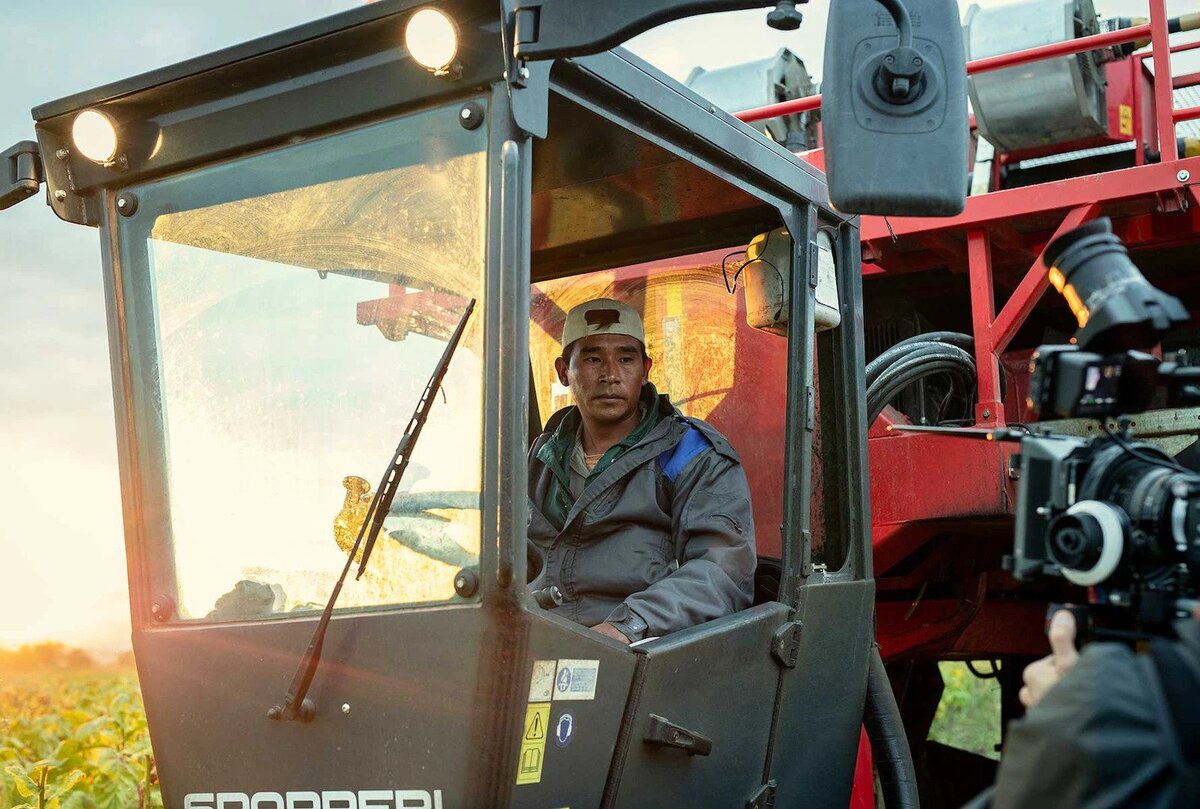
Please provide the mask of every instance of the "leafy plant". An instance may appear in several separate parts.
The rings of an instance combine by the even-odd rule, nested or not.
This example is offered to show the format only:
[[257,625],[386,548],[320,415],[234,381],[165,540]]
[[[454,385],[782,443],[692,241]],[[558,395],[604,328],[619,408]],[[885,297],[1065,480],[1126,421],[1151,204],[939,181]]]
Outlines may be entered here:
[[1000,688],[997,679],[981,679],[972,674],[964,662],[939,662],[945,688],[929,733],[929,739],[957,748],[995,759],[1000,756],[996,748],[1000,741]]
[[0,682],[0,809],[155,809],[162,806],[147,725],[136,682],[132,673],[106,673],[31,675]]

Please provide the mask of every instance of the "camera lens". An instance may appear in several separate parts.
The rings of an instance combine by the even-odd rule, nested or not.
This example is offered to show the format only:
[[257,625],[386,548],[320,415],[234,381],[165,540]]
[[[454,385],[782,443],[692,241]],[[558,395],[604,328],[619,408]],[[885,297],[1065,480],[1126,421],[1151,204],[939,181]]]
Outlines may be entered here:
[[1055,562],[1064,567],[1079,569],[1093,567],[1099,559],[1103,545],[1103,532],[1096,518],[1088,514],[1081,513],[1073,515],[1062,515],[1051,527],[1050,553]]
[[1123,243],[1111,231],[1111,222],[1106,218],[1100,218],[1067,233],[1050,243],[1044,253],[1050,282],[1065,298],[1080,327],[1075,338],[1081,350],[1106,353],[1133,348],[1148,348],[1159,342],[1163,334],[1175,326],[1188,322],[1189,314],[1179,300],[1151,286],[1130,259]]
[[1091,500],[1085,500],[1076,503],[1050,523],[1047,535],[1047,551],[1051,560],[1060,566],[1063,575],[1068,581],[1083,586],[1092,586],[1105,582],[1117,569],[1125,550],[1126,519],[1119,509],[1108,503]]

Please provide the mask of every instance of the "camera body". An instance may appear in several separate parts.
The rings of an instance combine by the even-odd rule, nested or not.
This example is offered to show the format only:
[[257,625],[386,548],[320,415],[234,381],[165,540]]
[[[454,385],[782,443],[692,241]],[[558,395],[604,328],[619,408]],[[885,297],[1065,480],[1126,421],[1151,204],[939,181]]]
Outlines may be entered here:
[[1132,439],[1128,415],[1145,411],[1157,397],[1172,406],[1200,403],[1200,370],[1146,353],[1171,329],[1190,319],[1181,302],[1150,285],[1129,259],[1123,245],[1103,218],[1064,235],[1046,249],[1050,280],[1067,301],[1080,324],[1072,345],[1042,346],[1032,356],[1029,408],[1041,418],[1097,418],[1105,435],[1084,438],[1040,430],[1021,437],[1015,538],[1010,565],[1016,579],[1030,581],[1059,578],[1088,589],[1088,604],[1098,627],[1118,635],[1169,635],[1171,623],[1195,607],[1200,575],[1200,473],[1152,444]]
[[1197,594],[1196,572],[1200,570],[1200,473],[1170,466],[1171,457],[1151,444],[1107,437],[1082,438],[1042,434],[1021,439],[1020,474],[1012,570],[1016,578],[1027,581],[1056,576],[1089,589],[1088,603],[1102,607],[1115,627],[1158,633],[1188,610]]

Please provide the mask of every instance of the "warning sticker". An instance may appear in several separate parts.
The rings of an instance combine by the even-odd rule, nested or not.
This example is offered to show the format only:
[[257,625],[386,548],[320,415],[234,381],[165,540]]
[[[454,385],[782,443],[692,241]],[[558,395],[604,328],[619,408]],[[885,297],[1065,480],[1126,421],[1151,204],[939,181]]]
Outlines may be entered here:
[[1133,135],[1133,119],[1131,106],[1122,104],[1119,107],[1119,132],[1124,135]]
[[598,679],[599,660],[571,659],[559,659],[554,685],[553,700],[593,700],[595,697]]
[[543,766],[546,741],[549,731],[550,702],[528,703],[523,729],[516,781],[516,785],[535,784],[540,783]]
[[555,681],[555,675],[557,667],[557,660],[534,660],[528,702],[543,702],[551,700]]

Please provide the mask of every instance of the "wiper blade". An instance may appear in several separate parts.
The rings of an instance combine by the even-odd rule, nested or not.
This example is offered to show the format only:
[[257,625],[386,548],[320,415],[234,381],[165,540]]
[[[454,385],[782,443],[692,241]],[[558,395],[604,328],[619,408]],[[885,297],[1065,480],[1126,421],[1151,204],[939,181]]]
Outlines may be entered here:
[[268,712],[269,719],[309,721],[315,713],[315,705],[306,697],[319,666],[325,637],[337,599],[360,548],[362,553],[355,580],[363,574],[412,453],[432,406],[437,391],[440,387],[476,302],[472,297],[450,338],[404,433],[398,444],[383,478],[372,499],[367,515],[347,556],[347,560],[326,604],[313,636],[287,691],[283,705],[275,705]]

